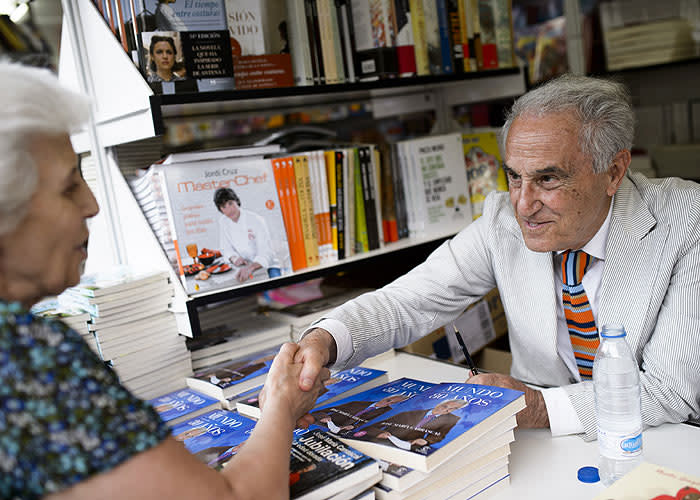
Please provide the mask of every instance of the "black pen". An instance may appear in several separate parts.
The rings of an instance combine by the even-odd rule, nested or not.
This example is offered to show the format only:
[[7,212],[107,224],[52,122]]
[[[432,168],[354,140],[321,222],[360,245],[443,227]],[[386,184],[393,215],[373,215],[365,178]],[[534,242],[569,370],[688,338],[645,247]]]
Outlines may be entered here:
[[465,356],[467,364],[469,368],[471,375],[478,375],[478,371],[473,362],[467,348],[459,331],[453,322],[452,325],[457,339],[460,346]]

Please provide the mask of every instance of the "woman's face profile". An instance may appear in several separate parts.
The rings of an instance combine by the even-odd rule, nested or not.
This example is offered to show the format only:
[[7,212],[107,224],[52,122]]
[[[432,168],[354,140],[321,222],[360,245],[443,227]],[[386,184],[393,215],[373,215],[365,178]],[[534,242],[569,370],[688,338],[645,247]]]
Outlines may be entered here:
[[167,70],[171,70],[174,65],[174,52],[170,44],[165,41],[160,41],[155,44],[153,49],[154,61],[158,70],[164,69]]

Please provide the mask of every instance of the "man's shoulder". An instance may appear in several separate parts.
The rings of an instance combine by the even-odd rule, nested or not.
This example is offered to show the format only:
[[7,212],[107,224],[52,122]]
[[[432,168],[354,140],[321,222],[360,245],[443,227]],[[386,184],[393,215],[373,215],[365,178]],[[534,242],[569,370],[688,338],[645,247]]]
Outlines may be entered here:
[[629,191],[633,189],[638,195],[653,215],[658,218],[668,218],[673,219],[681,215],[680,220],[686,220],[693,212],[689,207],[700,207],[700,184],[695,182],[674,177],[658,178],[648,178],[638,173],[632,173],[627,178],[630,187],[625,191],[620,192],[620,196],[629,197]]

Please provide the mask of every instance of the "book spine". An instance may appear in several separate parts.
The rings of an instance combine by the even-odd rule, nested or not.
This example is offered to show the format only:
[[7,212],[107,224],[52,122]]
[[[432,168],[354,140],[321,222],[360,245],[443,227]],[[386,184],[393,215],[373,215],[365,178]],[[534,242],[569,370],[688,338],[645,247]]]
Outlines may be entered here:
[[292,221],[292,215],[290,195],[284,170],[288,158],[278,158],[272,160],[273,172],[278,191],[279,198],[286,230],[291,261],[293,270],[296,271],[305,267],[305,256],[298,251],[303,249],[303,241],[298,241],[298,235],[294,229],[294,225]]
[[328,4],[328,6],[332,45],[334,50],[334,59],[336,62],[337,74],[339,83],[345,83],[347,80],[347,72],[345,68],[346,64],[344,57],[344,52],[342,46],[338,12],[335,4],[335,0],[325,0]]
[[303,10],[303,5],[297,0],[286,0],[287,11],[288,17],[287,21],[289,42],[294,72],[294,81],[297,86],[313,85],[314,81],[313,74],[313,69],[311,59],[305,13]]
[[312,33],[313,33],[319,69],[321,84],[331,83],[329,80],[329,68],[326,67],[326,62],[323,55],[322,33],[317,5],[317,0],[309,0],[311,16]]
[[464,41],[466,38],[462,31],[463,23],[463,9],[461,8],[462,0],[446,0],[450,40],[451,42],[452,56],[454,72],[459,74],[464,73]]
[[395,144],[390,144],[390,161],[388,165],[391,171],[393,193],[396,218],[396,225],[397,239],[407,238],[408,232],[406,222],[405,209],[405,201],[403,197],[402,176],[401,178],[399,161],[398,146]]
[[384,247],[384,233],[382,221],[382,207],[381,190],[382,182],[380,176],[380,171],[381,161],[379,149],[373,144],[370,149],[371,154],[370,159],[370,191],[374,198],[375,222],[377,229],[378,243],[379,247]]
[[452,40],[450,34],[450,27],[446,2],[448,0],[436,0],[439,29],[439,40],[440,51],[442,70],[444,74],[450,74],[454,73],[452,49]]
[[467,13],[466,0],[456,0],[457,4],[461,38],[463,62],[463,72],[467,72],[471,71],[470,66],[469,33]]
[[430,74],[435,75],[443,75],[442,55],[440,39],[440,25],[438,11],[436,3],[437,0],[423,0],[423,6],[425,38]]
[[409,0],[409,6],[412,32],[416,65],[416,73],[420,76],[430,74],[430,70],[427,51],[427,47],[425,35],[425,19],[423,11],[423,0]]
[[318,24],[320,33],[321,49],[327,84],[333,84],[340,83],[333,44],[333,40],[330,15],[329,0],[315,0],[315,6],[318,18]]
[[482,63],[480,69],[493,69],[498,68],[498,51],[496,43],[496,39],[494,29],[494,16],[492,0],[478,0],[478,7],[477,12],[481,47]]
[[345,156],[343,150],[335,150],[335,172],[334,172],[336,192],[337,216],[337,239],[338,259],[341,260],[345,258],[345,245],[346,207],[344,181],[344,171],[343,164],[345,160]]
[[322,66],[322,58],[319,60],[319,52],[320,48],[317,44],[317,34],[315,31],[312,5],[315,0],[304,0],[304,9],[305,21],[307,28],[307,36],[309,44],[309,51],[312,63],[314,83],[318,85],[325,83],[325,78]]
[[396,38],[398,66],[399,76],[403,77],[415,75],[417,71],[416,64],[416,59],[413,34],[413,29],[411,19],[412,15],[410,8],[409,0],[394,0],[395,4],[395,15],[397,34]]
[[495,32],[498,57],[498,68],[509,68],[515,66],[513,40],[514,40],[512,18],[512,4],[511,0],[493,0],[493,8]]
[[356,252],[356,218],[355,195],[355,166],[356,148],[347,148],[344,164],[345,198],[347,204],[346,217],[346,256],[353,256]]
[[319,248],[324,258],[323,263],[330,263],[338,260],[334,256],[333,251],[330,218],[330,206],[328,194],[328,184],[325,165],[325,160],[323,151],[312,152],[310,160],[314,163],[312,179],[315,179],[314,185],[315,191],[318,201],[318,211],[315,215],[318,229],[319,241]]
[[355,65],[356,64],[354,54],[355,50],[349,8],[347,4],[347,0],[337,0],[337,11],[340,34],[340,39],[346,77],[348,82],[356,82]]
[[362,168],[364,163],[363,158],[362,148],[358,148],[355,157],[354,173],[355,191],[355,206],[356,210],[355,214],[356,234],[356,253],[363,253],[369,251],[369,237],[367,224],[366,207],[365,201],[369,196],[367,193],[366,168]]
[[376,6],[371,11],[371,5],[369,0],[350,0],[352,24],[352,29],[355,36],[356,58],[356,65],[355,72],[359,80],[374,80],[378,79],[382,69],[379,47],[385,46],[385,41],[382,43],[380,28],[374,16],[381,15]]
[[299,205],[300,216],[304,241],[304,246],[306,257],[307,267],[315,266],[319,264],[319,255],[313,220],[313,206],[309,173],[308,170],[308,159],[304,156],[300,155],[294,157],[294,170],[297,194]]
[[373,250],[380,247],[379,229],[377,221],[378,217],[376,209],[376,195],[375,190],[376,184],[374,180],[375,176],[372,168],[373,162],[373,153],[371,148],[363,146],[358,149],[358,153],[360,158],[360,165],[362,184],[363,198],[367,231],[368,249]]
[[158,184],[164,199],[164,205],[166,209],[168,225],[174,247],[177,264],[178,273],[183,285],[187,290],[187,284],[180,252],[180,248],[177,231],[175,226],[174,213],[167,187],[165,168],[159,167],[156,168],[152,167],[157,175],[154,175],[154,182]]
[[481,37],[479,19],[479,0],[467,0],[468,12],[471,22],[472,32],[471,36],[470,53],[472,53],[472,47],[473,49],[473,58],[476,63],[476,70],[483,70],[483,58]]
[[394,0],[381,0],[381,12],[385,35],[385,44],[380,48],[381,70],[381,78],[393,78],[399,76],[399,61],[397,51],[397,30],[395,8]]
[[324,151],[325,169],[327,181],[327,189],[329,205],[331,240],[335,260],[338,260],[338,205],[337,201],[336,170],[336,155],[334,150]]

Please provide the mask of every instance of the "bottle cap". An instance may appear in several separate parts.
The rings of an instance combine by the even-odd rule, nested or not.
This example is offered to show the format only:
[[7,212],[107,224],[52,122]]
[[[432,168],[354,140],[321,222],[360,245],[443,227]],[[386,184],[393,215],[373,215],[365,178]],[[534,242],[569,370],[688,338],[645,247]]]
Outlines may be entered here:
[[590,466],[586,466],[579,469],[577,475],[579,481],[586,483],[594,483],[600,481],[599,472],[597,467]]

